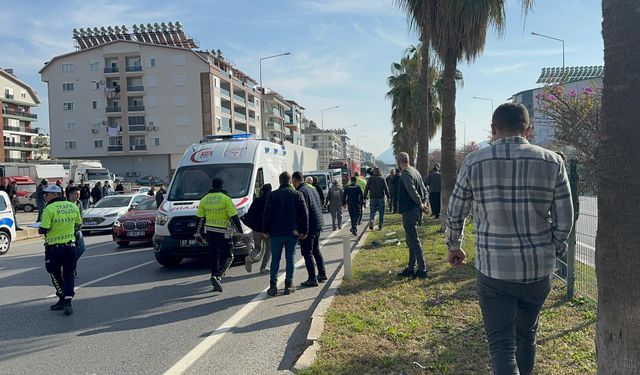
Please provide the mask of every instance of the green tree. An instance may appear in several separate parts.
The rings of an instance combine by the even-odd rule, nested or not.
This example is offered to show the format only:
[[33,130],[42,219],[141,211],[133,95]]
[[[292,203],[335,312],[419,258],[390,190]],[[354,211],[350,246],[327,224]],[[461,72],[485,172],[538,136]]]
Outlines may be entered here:
[[596,241],[596,270],[598,286],[598,315],[596,329],[596,339],[599,374],[640,374],[640,258],[637,253],[640,246],[640,193],[640,146],[640,122],[637,110],[640,106],[638,91],[640,80],[640,11],[638,0],[602,0],[603,19],[602,28],[605,70],[603,83],[602,118],[598,159],[599,172],[598,179],[598,229]]

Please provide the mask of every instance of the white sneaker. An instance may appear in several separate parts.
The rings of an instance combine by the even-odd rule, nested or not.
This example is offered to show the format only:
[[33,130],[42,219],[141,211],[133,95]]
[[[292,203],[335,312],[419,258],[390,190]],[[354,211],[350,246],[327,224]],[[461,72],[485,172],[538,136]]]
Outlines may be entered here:
[[249,255],[248,254],[245,258],[245,268],[248,273],[251,273],[252,271],[252,257]]

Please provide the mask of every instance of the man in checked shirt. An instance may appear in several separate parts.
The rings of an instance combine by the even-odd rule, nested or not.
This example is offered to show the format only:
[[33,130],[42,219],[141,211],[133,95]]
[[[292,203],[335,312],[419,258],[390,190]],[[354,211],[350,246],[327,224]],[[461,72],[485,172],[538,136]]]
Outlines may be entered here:
[[573,223],[573,209],[568,179],[563,160],[554,152],[529,144],[526,138],[531,130],[527,109],[521,104],[508,103],[500,106],[494,112],[491,125],[494,144],[468,155],[461,168],[448,206],[446,243],[448,247],[448,261],[453,267],[464,263],[465,253],[461,247],[465,220],[472,210],[476,234],[476,248],[477,290],[492,359],[494,374],[532,374],[535,360],[536,336],[539,313],[551,287],[551,276],[554,270],[556,256],[566,252],[566,242]]

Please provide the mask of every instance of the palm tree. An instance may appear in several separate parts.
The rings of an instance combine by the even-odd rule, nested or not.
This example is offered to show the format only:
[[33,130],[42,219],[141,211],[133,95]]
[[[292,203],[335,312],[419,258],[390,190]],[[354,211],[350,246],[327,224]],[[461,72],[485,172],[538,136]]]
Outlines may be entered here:
[[640,258],[637,253],[640,243],[640,232],[637,227],[640,222],[640,175],[637,170],[640,163],[640,151],[637,142],[640,137],[640,123],[636,109],[640,107],[640,97],[637,92],[637,84],[640,80],[640,14],[637,0],[602,0],[603,15],[602,32],[604,43],[605,71],[604,75],[598,168],[598,231],[596,241],[596,270],[598,286],[598,316],[596,334],[599,374],[640,374],[640,325],[638,319],[640,295]]

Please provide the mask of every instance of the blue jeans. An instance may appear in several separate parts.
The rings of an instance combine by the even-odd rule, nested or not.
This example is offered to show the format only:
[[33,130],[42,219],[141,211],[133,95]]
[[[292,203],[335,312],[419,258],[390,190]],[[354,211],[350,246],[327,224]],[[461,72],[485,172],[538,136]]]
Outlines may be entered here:
[[544,302],[548,295],[551,287],[551,278],[549,277],[530,283],[520,283],[490,278],[477,271],[477,291],[492,359],[493,371],[494,375],[532,375],[534,367],[536,348],[536,336],[539,315]]
[[370,222],[373,223],[375,218],[376,212],[376,210],[379,214],[379,226],[383,226],[384,219],[384,215],[385,203],[384,198],[371,198],[370,201]]
[[295,261],[295,248],[298,241],[298,236],[277,236],[275,237],[271,237],[271,250],[272,256],[270,274],[270,281],[273,283],[277,282],[277,277],[279,270],[280,263],[282,255],[282,247],[285,246],[286,273],[285,280],[287,282],[291,282],[293,278]]
[[85,242],[81,231],[77,231],[75,234],[76,242],[76,260],[78,260],[82,255],[85,252],[86,248]]

